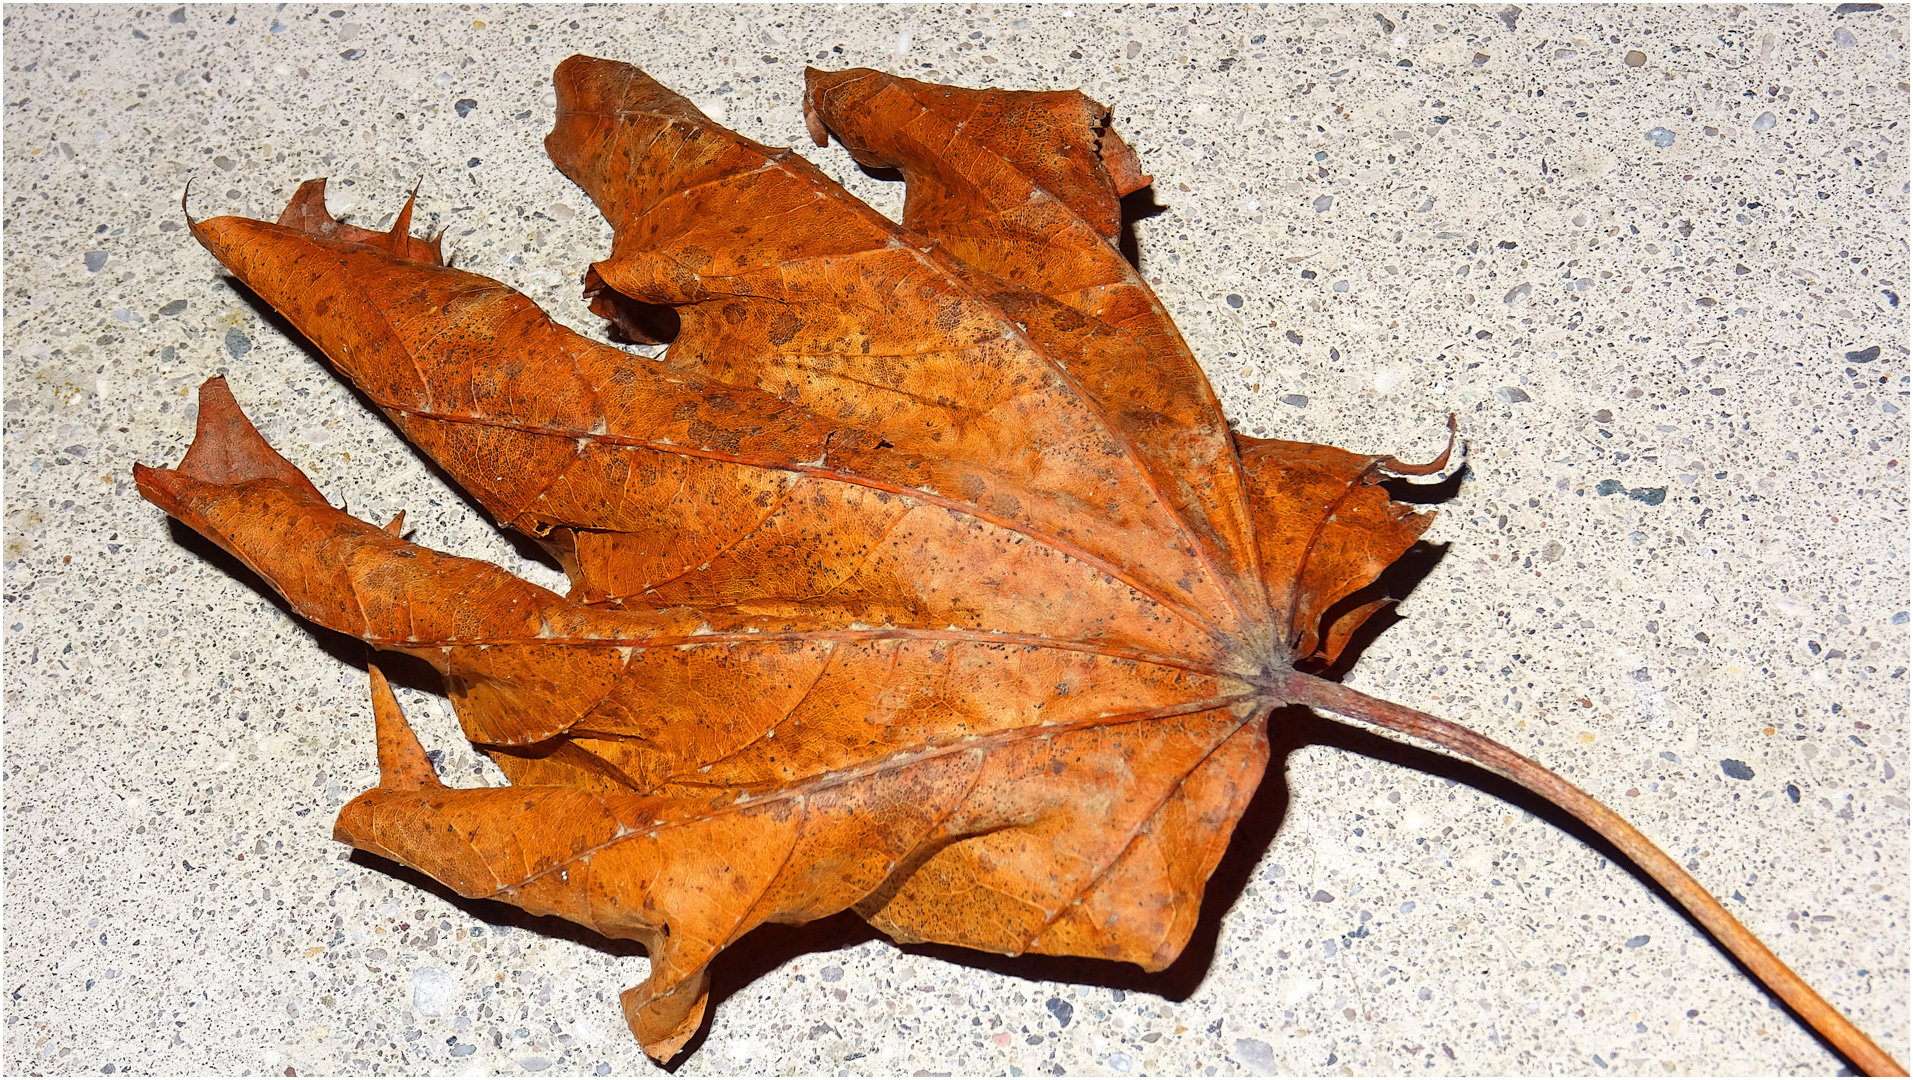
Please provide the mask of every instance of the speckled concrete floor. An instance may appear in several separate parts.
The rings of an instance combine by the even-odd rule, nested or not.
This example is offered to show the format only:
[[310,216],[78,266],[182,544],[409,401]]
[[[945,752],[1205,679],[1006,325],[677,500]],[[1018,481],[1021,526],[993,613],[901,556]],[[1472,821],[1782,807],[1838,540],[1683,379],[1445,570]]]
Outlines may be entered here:
[[[590,9],[469,5],[455,7],[8,7],[5,19],[5,1070],[9,1073],[648,1073],[615,1005],[646,961],[352,860],[330,837],[332,815],[376,777],[363,670],[176,531],[132,490],[131,463],[176,463],[190,437],[196,384],[224,371],[269,438],[334,498],[375,519],[404,507],[421,543],[497,561],[550,584],[333,376],[234,290],[181,228],[180,190],[193,179],[195,211],[272,216],[302,178],[330,175],[335,213],[381,224],[421,177],[421,225],[446,228],[463,265],[516,285],[593,334],[575,284],[609,230],[543,156],[553,64],[575,51],[634,61],[753,139],[802,145],[801,68],[865,65],[973,85],[1082,88],[1113,106],[1167,209],[1136,225],[1142,261],[1244,431],[1414,456],[1438,447],[1444,414],[1459,412],[1472,466],[1429,537],[1447,549],[1348,681],[1479,728],[1562,770],[1657,838],[1839,1007],[1896,1053],[1907,1048],[1907,8],[1745,7],[807,7]],[[841,923],[750,945],[685,1073],[1830,1073],[1840,1064],[1639,880],[1502,788],[1431,754],[1283,716],[1275,734],[1285,756],[1243,829],[1214,918],[1170,975],[900,949]],[[448,776],[495,779],[434,695],[403,697]],[[862,176],[836,146],[807,154],[887,213],[901,188]]]

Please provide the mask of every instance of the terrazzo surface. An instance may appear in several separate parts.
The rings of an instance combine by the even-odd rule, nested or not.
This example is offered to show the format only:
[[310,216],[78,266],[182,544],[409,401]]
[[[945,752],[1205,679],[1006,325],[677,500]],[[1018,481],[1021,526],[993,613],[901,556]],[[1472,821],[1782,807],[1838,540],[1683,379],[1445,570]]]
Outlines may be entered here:
[[[962,85],[1082,89],[1107,104],[1153,177],[1157,212],[1134,225],[1140,260],[1243,432],[1416,457],[1439,450],[1446,414],[1458,413],[1469,466],[1427,537],[1444,552],[1346,678],[1355,687],[1471,725],[1558,769],[1637,823],[1890,1052],[1907,1051],[1907,9],[1903,7],[656,7],[652,8],[287,6],[8,7],[5,12],[4,1070],[11,1074],[641,1074],[655,1071],[623,1027],[616,994],[646,974],[643,954],[451,894],[335,844],[332,816],[377,777],[362,656],[301,623],[136,495],[131,465],[177,463],[191,437],[197,384],[223,372],[266,436],[337,502],[378,521],[403,508],[419,542],[559,582],[494,529],[186,236],[180,208],[272,218],[302,179],[328,175],[335,214],[380,226],[419,182],[418,231],[444,229],[460,264],[529,292],[569,326],[603,337],[578,296],[581,271],[608,250],[609,228],[543,156],[554,64],[576,51],[634,62],[748,137],[800,150],[888,215],[901,211],[901,186],[861,174],[840,147],[809,148],[798,106],[803,67],[871,66]],[[679,1074],[1833,1073],[1841,1064],[1642,882],[1533,802],[1431,753],[1284,712],[1273,729],[1279,761],[1246,819],[1189,956],[1169,973],[897,947],[848,921],[749,939],[720,973],[712,1023]],[[402,701],[453,783],[500,782],[435,693],[403,689]]]

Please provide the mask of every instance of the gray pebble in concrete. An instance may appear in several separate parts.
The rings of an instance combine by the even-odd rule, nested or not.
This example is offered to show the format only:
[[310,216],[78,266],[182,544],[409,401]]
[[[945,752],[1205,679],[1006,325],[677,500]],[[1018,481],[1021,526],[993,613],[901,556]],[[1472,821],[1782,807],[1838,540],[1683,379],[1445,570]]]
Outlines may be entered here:
[[[436,1017],[447,1015],[458,994],[459,986],[457,978],[443,967],[434,965],[420,968],[412,973],[412,992],[413,1006],[421,1016]],[[385,950],[376,950],[381,954],[379,958],[383,958]],[[368,950],[369,959],[372,950]]]
[[1281,1070],[1270,1044],[1264,1040],[1251,1038],[1237,1038],[1234,1043],[1238,1058],[1250,1075],[1278,1075]]

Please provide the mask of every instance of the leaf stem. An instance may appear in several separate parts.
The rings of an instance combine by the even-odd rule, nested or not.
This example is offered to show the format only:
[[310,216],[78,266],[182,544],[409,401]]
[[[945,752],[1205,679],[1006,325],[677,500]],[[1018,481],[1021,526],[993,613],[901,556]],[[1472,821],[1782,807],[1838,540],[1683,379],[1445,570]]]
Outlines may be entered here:
[[1288,701],[1317,707],[1432,742],[1532,791],[1586,823],[1642,868],[1686,909],[1710,934],[1852,1064],[1869,1076],[1906,1076],[1906,1071],[1799,977],[1664,851],[1623,818],[1558,775],[1505,746],[1450,721],[1363,694],[1345,686],[1297,672],[1288,679]]

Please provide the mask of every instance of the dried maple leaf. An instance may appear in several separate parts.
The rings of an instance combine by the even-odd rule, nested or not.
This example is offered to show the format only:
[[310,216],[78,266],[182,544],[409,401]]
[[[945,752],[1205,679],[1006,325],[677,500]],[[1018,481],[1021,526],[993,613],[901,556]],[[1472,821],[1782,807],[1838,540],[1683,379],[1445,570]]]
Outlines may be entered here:
[[1430,517],[1391,501],[1378,480],[1438,468],[1304,444],[1232,438],[1206,380],[1161,306],[1114,245],[1121,196],[1148,183],[1100,107],[1079,94],[953,90],[864,71],[812,75],[804,106],[815,138],[834,131],[863,163],[902,170],[909,187],[902,225],[883,219],[798,156],[726,132],[633,67],[575,56],[557,70],[558,121],[546,147],[614,224],[613,254],[587,275],[595,309],[638,337],[674,337],[661,363],[577,336],[501,283],[446,266],[436,243],[409,237],[410,202],[388,234],[334,222],[318,181],[303,186],[277,224],[227,218],[192,223],[194,236],[301,331],[500,521],[542,539],[573,581],[564,598],[482,563],[433,552],[335,509],[247,423],[221,379],[202,388],[199,436],[178,470],[137,470],[143,494],[256,569],[306,618],[440,668],[468,736],[499,761],[510,787],[455,791],[440,784],[374,668],[381,783],[341,811],[338,838],[419,869],[467,896],[495,897],[646,945],[652,974],[622,997],[628,1022],[649,1054],[671,1058],[700,1024],[709,960],[752,927],[854,910],[895,939],[1169,964],[1190,938],[1202,890],[1267,763],[1270,707],[1309,703],[1436,741],[1536,790],[1590,823],[1651,873],[1766,982],[1868,1069],[1893,1067],[1643,836],[1557,777],[1467,730],[1300,673],[1297,662],[1333,659],[1379,604],[1351,599],[1415,541]]

